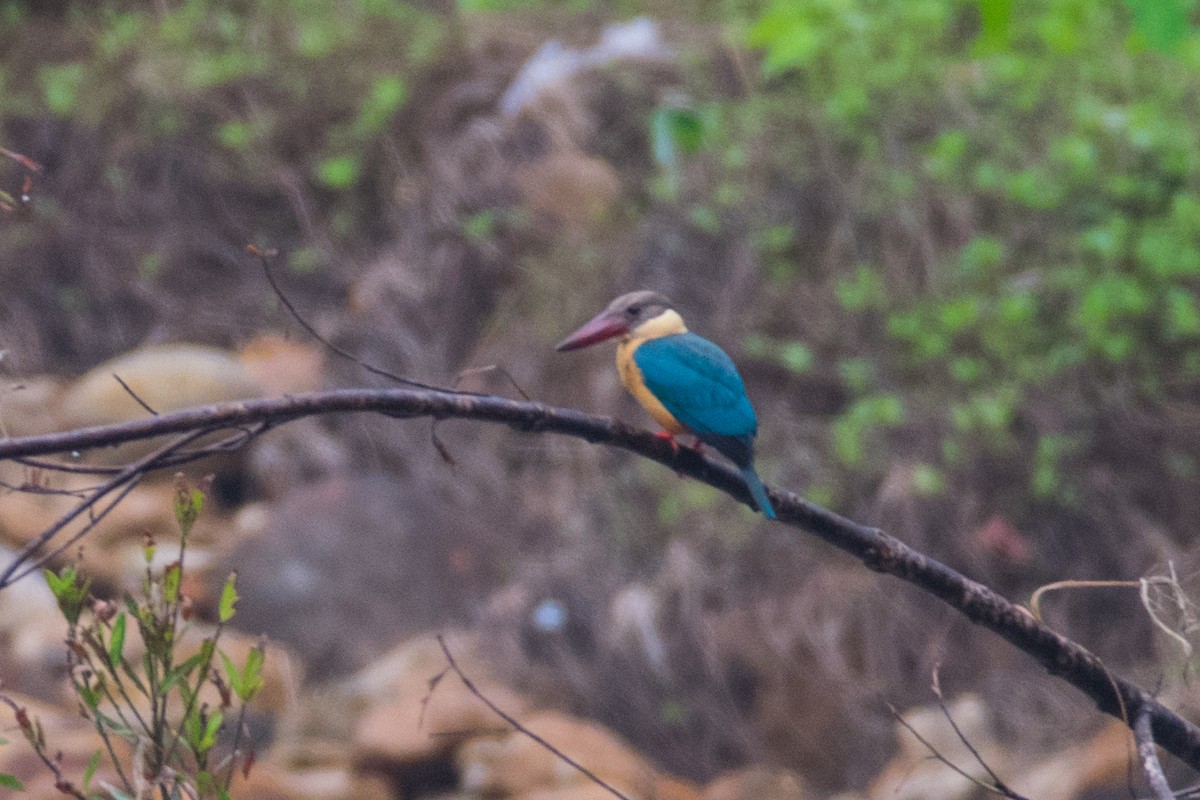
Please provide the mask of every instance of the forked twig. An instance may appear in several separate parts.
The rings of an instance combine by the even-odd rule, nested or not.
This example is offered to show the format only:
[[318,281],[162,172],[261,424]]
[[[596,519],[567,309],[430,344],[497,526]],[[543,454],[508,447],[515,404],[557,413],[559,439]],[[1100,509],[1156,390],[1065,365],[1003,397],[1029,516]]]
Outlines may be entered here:
[[463,672],[448,647],[442,635],[438,634],[436,638],[448,663],[449,667],[458,677],[467,689],[514,730],[530,739],[559,759],[620,800],[632,800],[624,794],[583,765],[542,737],[528,728],[502,709],[476,687],[473,681]]
[[936,746],[925,738],[890,702],[886,704],[890,712],[900,725],[908,731],[928,750],[932,757],[977,787],[1013,800],[1029,800],[1008,787],[995,773],[966,738],[951,716],[938,689],[934,691],[938,697],[939,705],[959,739],[988,774],[993,782],[989,783],[974,776],[956,764],[938,750]]
[[931,689],[937,700],[940,710],[958,739],[967,749],[980,767],[986,771],[991,780],[995,790],[1010,798],[1019,798],[1020,796],[1010,790],[1003,781],[983,758],[958,725],[950,711],[946,703],[940,684],[940,662],[933,666],[932,674]]

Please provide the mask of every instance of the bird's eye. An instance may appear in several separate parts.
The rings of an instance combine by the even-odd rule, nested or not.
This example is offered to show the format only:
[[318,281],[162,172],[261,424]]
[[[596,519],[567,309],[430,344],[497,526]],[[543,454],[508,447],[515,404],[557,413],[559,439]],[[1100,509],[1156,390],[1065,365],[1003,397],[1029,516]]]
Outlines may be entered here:
[[628,308],[628,313],[632,316],[636,316],[641,310],[640,306],[635,305]]

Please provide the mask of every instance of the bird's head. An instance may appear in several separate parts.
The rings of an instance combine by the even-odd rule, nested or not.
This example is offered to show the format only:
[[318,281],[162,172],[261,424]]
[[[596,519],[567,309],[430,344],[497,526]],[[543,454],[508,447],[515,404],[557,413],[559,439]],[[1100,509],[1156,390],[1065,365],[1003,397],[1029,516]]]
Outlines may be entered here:
[[682,320],[667,298],[653,291],[642,290],[622,295],[611,302],[604,310],[557,345],[555,350],[566,351],[583,348],[612,338],[636,335],[644,331],[652,336],[687,332]]

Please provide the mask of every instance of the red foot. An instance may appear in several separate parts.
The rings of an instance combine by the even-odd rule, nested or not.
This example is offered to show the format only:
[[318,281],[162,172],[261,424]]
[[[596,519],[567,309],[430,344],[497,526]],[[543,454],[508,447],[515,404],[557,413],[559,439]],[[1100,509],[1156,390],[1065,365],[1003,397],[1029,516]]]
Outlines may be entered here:
[[[673,454],[676,458],[680,451],[681,447],[674,435],[666,431],[661,431],[654,434],[656,438],[664,439],[672,446]],[[676,471],[677,477],[681,478],[685,477],[682,472]]]
[[654,434],[655,437],[666,440],[671,446],[674,454],[677,456],[680,450],[680,445],[676,440],[674,435],[666,431],[661,431]]

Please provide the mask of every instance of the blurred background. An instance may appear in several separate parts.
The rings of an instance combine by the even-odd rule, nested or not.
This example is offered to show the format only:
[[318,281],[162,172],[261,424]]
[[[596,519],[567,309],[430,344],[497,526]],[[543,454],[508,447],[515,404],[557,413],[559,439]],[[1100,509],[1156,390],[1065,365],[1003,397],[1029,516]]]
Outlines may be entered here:
[[[274,269],[285,293],[320,334],[372,364],[421,381],[563,405],[652,425],[619,386],[608,347],[557,355],[552,345],[622,292],[647,287],[670,295],[693,329],[723,346],[739,365],[759,414],[759,471],[768,482],[886,531],[1020,603],[1048,581],[1173,575],[1175,589],[1149,597],[1163,625],[1191,636],[1200,473],[1200,29],[1190,0],[913,0],[509,1],[277,0],[0,1],[0,13],[0,369],[0,421],[10,436],[144,415],[108,377],[115,370],[158,410],[251,395],[386,383],[313,343],[284,310],[245,245],[280,248]],[[373,774],[380,797],[521,793],[469,784],[461,748],[407,761],[364,745],[364,721],[333,702],[434,630],[458,630],[478,660],[522,704],[601,724],[679,786],[718,797],[896,796],[914,785],[889,708],[928,705],[932,670],[1015,786],[1055,758],[1061,798],[1124,793],[1126,746],[1080,695],[934,601],[663,467],[583,442],[452,420],[437,425],[443,459],[427,422],[347,417],[294,422],[208,470],[218,472],[194,591],[202,598],[236,567],[243,597],[236,623],[250,636],[266,632],[292,667],[278,709],[264,709],[257,736],[280,765],[335,763],[355,780]],[[1157,629],[1135,586],[1054,593],[1043,602],[1046,621],[1177,707],[1196,709],[1187,650]],[[8,689],[54,699],[61,633],[29,639],[30,580],[0,595],[0,675]],[[146,484],[82,555],[110,592],[135,581],[142,532],[170,518],[169,489]],[[54,498],[0,495],[0,541],[17,548],[55,517]],[[720,776],[767,768],[780,787],[714,795]],[[967,797],[971,787],[923,789],[922,797]],[[1090,742],[1108,747],[1090,761],[1078,753]],[[384,715],[411,736],[415,721]]]

